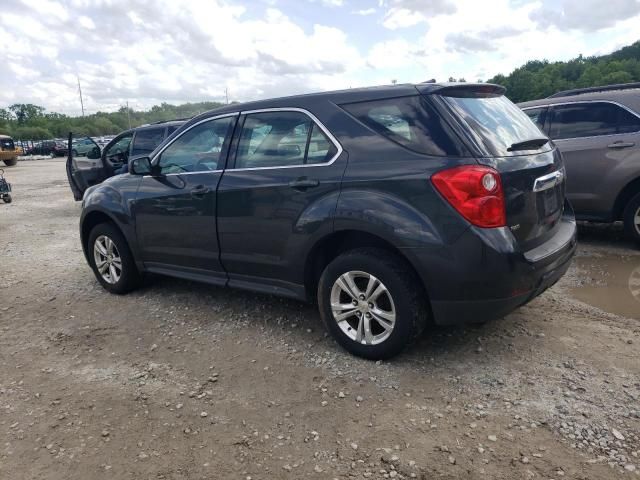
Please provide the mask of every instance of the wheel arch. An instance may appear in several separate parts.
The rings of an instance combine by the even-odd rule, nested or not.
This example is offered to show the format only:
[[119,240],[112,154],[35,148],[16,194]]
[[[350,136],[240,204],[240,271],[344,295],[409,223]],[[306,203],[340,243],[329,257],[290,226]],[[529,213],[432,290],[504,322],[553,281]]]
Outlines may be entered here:
[[613,220],[621,220],[623,217],[625,208],[628,203],[635,195],[635,194],[640,193],[640,177],[637,177],[626,184],[624,188],[620,192],[616,198],[614,205],[613,216]]
[[391,252],[403,261],[420,283],[420,287],[426,296],[428,308],[431,315],[428,289],[423,278],[416,269],[406,249],[400,249],[396,247],[389,241],[375,234],[361,230],[340,230],[327,235],[318,240],[310,250],[305,260],[304,275],[304,284],[308,299],[314,299],[320,277],[326,266],[340,254],[350,250],[369,247],[378,248]]
[[126,240],[127,237],[122,229],[113,217],[101,210],[92,210],[83,217],[80,230],[82,247],[86,259],[89,261],[89,250],[87,245],[90,233],[93,229],[96,226],[103,223],[111,223],[123,236]]

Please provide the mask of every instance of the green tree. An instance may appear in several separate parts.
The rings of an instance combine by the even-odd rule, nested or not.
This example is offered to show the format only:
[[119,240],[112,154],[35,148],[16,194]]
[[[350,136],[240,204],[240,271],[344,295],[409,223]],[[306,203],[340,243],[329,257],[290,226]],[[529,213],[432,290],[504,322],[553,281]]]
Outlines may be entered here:
[[31,104],[14,104],[8,107],[13,114],[16,118],[18,125],[24,125],[28,123],[32,122],[38,118],[43,116],[43,112],[45,111],[44,107],[39,106]]
[[517,68],[508,75],[499,74],[486,81],[506,86],[507,90],[507,96],[515,102],[520,102],[545,97],[562,90],[620,83],[640,82],[640,41],[610,54],[598,57],[584,57],[580,55],[574,59],[563,62],[550,62],[546,60],[532,60]]

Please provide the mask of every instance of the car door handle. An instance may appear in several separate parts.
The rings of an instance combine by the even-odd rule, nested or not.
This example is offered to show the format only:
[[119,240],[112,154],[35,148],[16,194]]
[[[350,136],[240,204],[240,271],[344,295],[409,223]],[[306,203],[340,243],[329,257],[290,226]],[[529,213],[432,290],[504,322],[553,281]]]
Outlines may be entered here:
[[608,148],[614,149],[618,149],[627,148],[635,146],[635,142],[625,142],[619,141],[608,145]]
[[310,188],[317,187],[320,182],[315,179],[309,179],[306,177],[302,177],[292,181],[288,183],[292,189],[303,191]]
[[204,186],[205,185],[200,185],[198,186],[197,186],[191,190],[191,195],[194,197],[201,197],[205,195],[210,192],[210,189]]

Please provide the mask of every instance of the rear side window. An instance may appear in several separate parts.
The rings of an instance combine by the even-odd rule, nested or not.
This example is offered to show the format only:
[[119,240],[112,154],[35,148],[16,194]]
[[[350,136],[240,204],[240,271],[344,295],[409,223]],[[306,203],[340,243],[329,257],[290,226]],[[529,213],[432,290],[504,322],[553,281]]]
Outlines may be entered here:
[[136,133],[131,154],[133,156],[147,154],[151,153],[164,139],[164,127],[162,128],[140,130]]
[[[442,97],[453,109],[457,115],[468,125],[471,131],[490,156],[522,155],[522,151],[510,152],[511,146],[527,140],[546,138],[539,129],[524,112],[504,96],[500,95],[467,95],[462,92],[460,97],[446,96]],[[539,150],[541,151],[548,150],[552,146],[548,143]]]
[[347,104],[340,106],[371,129],[389,139],[415,152],[437,156],[458,156],[462,155],[461,147],[448,127],[430,104],[421,95]]
[[337,152],[337,148],[320,127],[313,122],[311,118],[302,112],[286,111],[256,113],[247,115],[245,119],[241,134],[236,157],[235,168],[266,168],[300,166],[308,164],[320,164],[329,162],[334,158]]
[[640,119],[629,111],[615,104],[603,102],[589,102],[554,106],[550,130],[551,138],[558,139],[576,138],[624,133],[630,133],[640,131]]

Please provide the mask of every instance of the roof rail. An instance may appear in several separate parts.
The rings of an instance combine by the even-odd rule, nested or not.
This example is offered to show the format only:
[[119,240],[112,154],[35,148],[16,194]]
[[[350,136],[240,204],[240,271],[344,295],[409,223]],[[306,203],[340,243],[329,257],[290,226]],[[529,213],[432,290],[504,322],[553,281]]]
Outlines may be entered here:
[[584,88],[573,89],[557,92],[547,97],[548,98],[553,98],[569,96],[574,96],[587,93],[610,91],[623,90],[635,88],[640,88],[640,82],[632,82],[634,83],[619,84],[615,84],[603,86],[590,87]]
[[179,118],[167,120],[162,120],[154,122],[153,122],[140,126],[155,125],[166,123],[175,122],[181,121],[184,122],[188,120],[193,117],[186,117],[184,118]]

